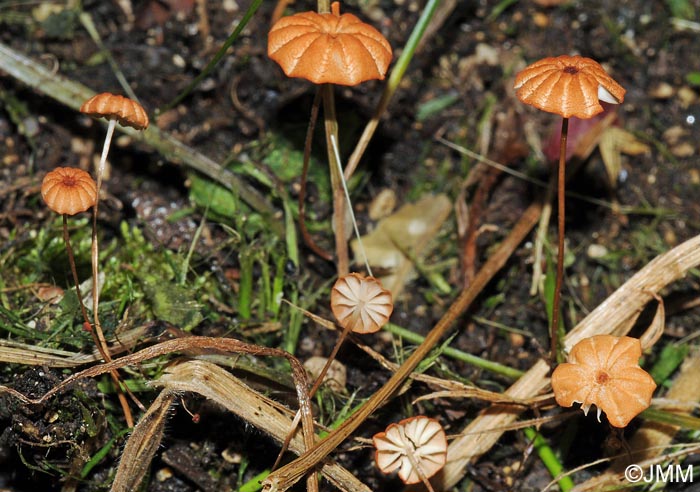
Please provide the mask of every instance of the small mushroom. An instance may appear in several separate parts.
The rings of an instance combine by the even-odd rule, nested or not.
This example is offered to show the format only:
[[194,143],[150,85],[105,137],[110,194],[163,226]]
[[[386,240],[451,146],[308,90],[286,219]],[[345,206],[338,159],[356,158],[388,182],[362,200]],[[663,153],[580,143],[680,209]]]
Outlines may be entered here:
[[398,470],[398,476],[406,484],[414,484],[422,481],[431,492],[433,490],[428,479],[442,469],[446,462],[447,450],[447,440],[444,430],[437,420],[424,416],[414,416],[389,425],[385,431],[373,435],[373,441],[376,449],[375,460],[378,467],[383,473],[387,474]]
[[51,210],[62,215],[63,221],[63,236],[67,251],[71,270],[82,315],[84,328],[92,334],[97,347],[101,349],[99,342],[95,336],[82,298],[75,260],[67,225],[67,216],[83,212],[96,205],[97,199],[97,192],[96,183],[86,171],[77,168],[65,167],[59,167],[46,174],[42,181],[41,194],[44,201]]
[[142,106],[137,102],[123,96],[105,92],[96,95],[85,101],[80,108],[81,112],[95,118],[103,118],[108,119],[109,123],[97,172],[97,189],[99,194],[107,156],[114,131],[117,122],[123,126],[128,126],[138,130],[144,130],[148,127],[149,123],[148,115]]
[[383,79],[385,75],[392,58],[391,46],[383,35],[372,26],[363,22],[352,14],[340,14],[339,2],[333,2],[330,13],[303,12],[282,18],[273,25],[268,35],[268,56],[279,64],[287,76],[304,78],[316,84],[329,83],[352,86],[371,79]]
[[517,74],[514,86],[518,98],[524,103],[547,112],[558,114],[565,118],[574,117],[587,119],[603,111],[600,100],[616,105],[624,101],[625,89],[612,79],[598,62],[584,56],[564,56],[545,58],[530,65]]
[[87,172],[77,168],[65,167],[58,167],[44,176],[41,188],[41,195],[48,207],[56,213],[68,215],[74,215],[87,210],[95,205],[97,198],[97,191],[95,181]]
[[638,414],[649,407],[656,385],[651,376],[638,365],[642,352],[639,339],[624,336],[598,335],[581,340],[570,351],[567,363],[560,364],[553,372],[551,382],[556,401],[560,406],[569,407],[578,402],[586,415],[592,405],[596,405],[599,422],[601,411],[605,413],[609,422],[613,427],[623,428]]
[[559,353],[558,337],[561,288],[563,277],[565,222],[565,208],[566,148],[569,117],[575,117],[587,119],[603,111],[601,100],[616,104],[622,103],[626,90],[609,76],[599,63],[589,58],[564,55],[562,56],[545,58],[530,65],[516,75],[514,85],[517,97],[524,103],[545,111],[561,115],[562,121],[558,173],[558,208],[557,212],[558,224],[558,249],[556,275],[550,332],[550,358],[553,364],[557,361]]
[[123,126],[128,126],[138,130],[143,130],[147,128],[149,124],[149,119],[147,114],[143,107],[137,102],[123,96],[105,92],[96,95],[84,102],[80,109],[81,112],[96,118],[105,118],[109,120],[114,119]]
[[365,334],[374,333],[387,323],[393,310],[393,300],[390,292],[383,288],[379,280],[370,276],[366,277],[356,273],[351,273],[338,279],[331,290],[331,310],[341,326],[355,333]]

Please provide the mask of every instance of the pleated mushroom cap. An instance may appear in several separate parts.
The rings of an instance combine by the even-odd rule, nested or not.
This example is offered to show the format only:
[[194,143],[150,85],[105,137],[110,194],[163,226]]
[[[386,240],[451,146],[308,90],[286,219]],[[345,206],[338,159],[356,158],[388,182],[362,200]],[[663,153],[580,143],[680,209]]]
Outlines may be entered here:
[[147,114],[143,107],[137,102],[123,96],[105,92],[96,95],[84,102],[80,109],[81,112],[93,117],[98,118],[115,119],[123,126],[128,126],[139,130],[143,130],[147,128],[149,124],[149,119]]
[[73,215],[87,210],[96,204],[97,196],[96,183],[88,173],[80,169],[67,167],[59,167],[46,174],[42,182],[41,195],[48,207],[55,212],[60,214]]
[[333,2],[331,13],[304,12],[281,18],[270,30],[268,38],[268,56],[280,65],[287,76],[304,78],[316,84],[329,83],[351,86],[372,79],[383,79],[392,58],[392,50],[387,40],[372,26],[363,22],[352,14],[339,14],[339,2]]
[[[447,448],[447,441],[445,432],[437,420],[424,416],[415,416],[390,425],[384,431],[373,435],[373,442],[376,449],[375,460],[378,468],[384,473],[389,473],[398,470],[398,475],[405,484],[414,484],[421,481],[420,475],[413,464],[416,462],[425,478],[430,478],[443,468],[446,462]],[[412,459],[407,455],[408,451],[413,454]]]
[[618,104],[623,102],[626,90],[609,76],[599,63],[589,58],[563,55],[563,56],[546,58],[531,64],[516,75],[514,86],[518,98],[524,103],[548,112],[558,114],[566,118],[573,117],[587,119],[603,111],[600,101]]
[[566,362],[557,366],[552,375],[551,382],[556,401],[560,406],[569,407],[578,402],[586,415],[594,403],[598,410],[598,419],[602,410],[612,426],[621,428],[626,426],[637,415],[649,407],[656,385],[651,376],[639,366],[638,361],[642,354],[640,340],[626,336],[598,335],[581,340],[573,347]]
[[372,276],[365,277],[356,273],[352,273],[338,279],[331,290],[331,310],[341,326],[345,328],[349,326],[352,332],[363,334],[374,333],[387,323],[393,310],[393,300],[390,292],[382,287],[381,282]]

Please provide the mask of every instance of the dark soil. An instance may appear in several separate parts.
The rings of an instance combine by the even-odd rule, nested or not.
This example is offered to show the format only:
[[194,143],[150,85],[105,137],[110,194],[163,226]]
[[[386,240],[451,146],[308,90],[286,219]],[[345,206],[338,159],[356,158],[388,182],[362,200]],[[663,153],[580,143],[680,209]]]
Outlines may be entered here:
[[[512,89],[514,73],[526,64],[549,55],[580,54],[597,59],[627,91],[615,123],[649,146],[649,152],[623,156],[617,187],[610,184],[598,150],[586,158],[570,182],[570,191],[614,205],[609,207],[569,197],[566,235],[572,261],[567,265],[563,304],[566,326],[573,326],[650,259],[700,232],[700,64],[697,23],[679,23],[670,10],[673,2],[576,0],[545,8],[535,1],[493,2],[462,0],[420,46],[361,166],[353,197],[363,233],[377,224],[366,216],[370,201],[385,187],[395,192],[399,206],[429,193],[444,193],[455,203],[464,188],[470,204],[477,191],[462,182],[476,162],[444,146],[437,137],[479,151],[535,178],[546,180],[554,168],[535,157],[561,122],[558,117],[528,108],[517,100]],[[271,148],[272,135],[285,137],[300,152],[315,88],[307,82],[288,78],[266,56],[266,33],[275,2],[264,2],[230,52],[189,97],[159,118],[157,126],[218,162]],[[7,396],[0,399],[0,488],[11,490],[107,490],[125,440],[117,398],[105,390],[106,379],[87,382],[38,408],[21,405]],[[42,176],[56,166],[89,167],[100,148],[104,128],[8,76],[0,66],[0,251],[1,262],[32,262],[33,258],[8,258],[27,247],[39,231],[58,235],[37,193]],[[116,1],[86,1],[82,4],[126,79],[149,111],[167,104],[199,74],[249,6],[250,1],[133,0],[136,21],[130,24]],[[271,465],[278,448],[264,433],[198,396],[185,395],[174,411],[143,491],[233,490]],[[139,142],[123,141],[115,145],[106,200],[99,210],[104,244],[120,245],[121,223],[140,228],[156,254],[186,255],[205,210],[191,196],[192,171],[171,164]],[[521,246],[467,315],[459,320],[450,346],[525,371],[549,349],[543,298],[529,294],[533,256],[531,239]],[[72,9],[58,10],[44,19],[36,9],[44,3],[0,2],[0,42],[98,91],[124,92]],[[453,290],[441,294],[423,275],[411,281],[397,302],[392,321],[424,336],[445,311],[461,287],[461,252],[453,213],[423,263],[437,268]],[[541,490],[551,479],[522,434],[508,432],[490,453],[469,468],[462,491]],[[495,174],[480,214],[475,266],[479,266],[543,189],[517,178]],[[487,404],[470,400],[441,399],[411,406],[412,399],[432,390],[417,383],[362,426],[358,437],[367,438],[411,413],[425,412],[439,419],[449,434],[456,433]],[[221,246],[233,240],[221,223],[233,227],[235,218],[208,218],[208,228],[192,259],[195,274],[219,283],[222,294],[234,299],[239,288],[239,253]],[[348,1],[342,9],[369,20],[385,34],[396,51],[404,45],[426,2],[420,0]],[[289,265],[286,282],[297,285],[306,308],[330,319],[325,293],[335,276],[334,267],[302,247],[301,266]],[[383,82],[369,82],[355,88],[336,88],[345,158],[382,93]],[[347,344],[338,356],[348,369],[347,392],[366,399],[388,379],[388,373],[357,348]],[[283,334],[249,334],[234,309],[212,303],[211,314],[192,331],[197,335],[235,336],[251,342],[281,346]],[[370,447],[348,442],[334,456],[374,491],[398,490],[401,483],[376,472]],[[14,364],[2,368],[1,381],[28,395],[41,395],[71,372]],[[586,442],[568,454],[564,467],[573,468],[609,453],[610,427],[581,417],[579,433]],[[442,356],[429,373],[449,379],[458,378],[499,392],[511,381]],[[311,323],[305,323],[295,355],[302,359],[330,353],[337,336]],[[24,306],[13,293],[21,277],[8,268],[0,285],[0,298],[5,310],[22,309],[23,317],[41,323],[40,303]],[[675,341],[697,331],[698,309],[670,309],[664,340]],[[326,225],[331,208],[319,186],[310,183],[308,206],[313,221]],[[671,307],[697,296],[697,276],[691,276],[666,294]],[[367,342],[393,361],[397,359],[393,338],[378,335]],[[90,472],[80,478],[81,466],[115,438],[113,445]],[[158,322],[148,309],[133,308],[133,325]],[[294,407],[294,389],[283,385],[270,394]],[[205,39],[197,4],[206,5],[211,36]],[[330,249],[331,233],[318,227],[312,228],[321,245]],[[553,425],[542,430],[556,447],[563,427]],[[32,275],[34,283],[54,282],[54,269]],[[288,10],[313,10],[316,2],[297,0]],[[296,178],[282,185],[295,197],[300,181]],[[428,102],[452,101],[427,115]],[[514,329],[512,333],[479,321],[483,319]],[[313,153],[323,160],[321,133]],[[89,259],[82,260],[81,276],[89,277]],[[146,403],[155,396],[148,390],[138,395]],[[690,2],[696,17],[700,15],[700,3]],[[16,338],[0,326],[0,338]],[[574,476],[583,480],[598,468]],[[335,396],[335,406],[342,406],[346,398]],[[200,416],[196,424],[184,407]],[[257,387],[270,389],[263,377]],[[270,199],[281,210],[277,194]]]

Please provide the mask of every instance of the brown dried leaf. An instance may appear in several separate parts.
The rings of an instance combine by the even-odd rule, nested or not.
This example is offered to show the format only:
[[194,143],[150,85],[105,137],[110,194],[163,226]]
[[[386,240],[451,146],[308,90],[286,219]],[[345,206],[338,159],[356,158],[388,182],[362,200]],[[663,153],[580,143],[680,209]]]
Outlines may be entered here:
[[[381,277],[382,284],[390,291],[395,300],[413,274],[413,264],[407,256],[407,252],[414,257],[420,257],[424,252],[429,242],[437,233],[451,211],[450,201],[445,194],[425,196],[415,203],[402,206],[397,212],[379,222],[375,230],[361,238],[370,265],[390,270],[392,274]],[[352,241],[352,247],[356,257],[362,257],[357,241]]]
[[650,152],[650,147],[637,139],[634,135],[621,128],[610,126],[602,133],[599,145],[600,152],[611,184],[615,188],[617,184],[617,179],[622,169],[621,158],[622,153],[629,155],[638,155]]

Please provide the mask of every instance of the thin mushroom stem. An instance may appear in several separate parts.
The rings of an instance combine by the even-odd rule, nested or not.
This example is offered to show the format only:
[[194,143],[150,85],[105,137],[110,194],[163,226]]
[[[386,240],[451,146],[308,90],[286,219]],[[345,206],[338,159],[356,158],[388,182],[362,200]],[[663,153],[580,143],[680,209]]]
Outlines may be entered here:
[[91,250],[91,256],[93,283],[93,313],[95,329],[101,346],[106,354],[105,362],[111,361],[108,351],[104,350],[106,347],[106,343],[99,319],[98,311],[99,309],[99,245],[97,235],[97,227],[98,207],[100,199],[100,193],[107,156],[110,148],[111,141],[116,125],[116,119],[110,119],[97,172],[96,187],[97,185],[97,199],[93,209],[92,245]]
[[305,244],[316,254],[320,257],[328,261],[333,261],[332,255],[320,247],[315,241],[309,232],[306,226],[306,216],[305,212],[306,204],[306,189],[312,142],[320,104],[320,98],[321,90],[319,86],[316,92],[312,106],[309,122],[305,139],[302,171],[300,181],[300,187],[298,197],[298,218],[301,234]]
[[[83,319],[83,326],[90,334],[101,357],[107,362],[112,361],[111,357],[106,348],[106,342],[104,346],[100,341],[97,331],[92,328],[82,296],[74,255],[68,231],[66,214],[62,214],[63,222],[63,236],[69,258],[69,262],[75,286],[81,312]],[[133,427],[134,423],[132,414],[125,396],[121,388],[121,382],[115,369],[110,374],[117,388],[119,398],[125,417],[125,421],[129,427]],[[135,399],[136,403],[140,405],[139,401]]]
[[[106,161],[117,120],[112,117],[109,122],[101,156],[98,166],[96,183],[97,197],[93,210],[91,246],[92,284],[93,308],[93,320],[94,330],[91,331],[99,352],[105,362],[111,362],[112,358],[109,352],[108,347],[99,319],[99,295],[100,291],[99,280],[99,246],[97,234],[97,227],[98,207],[100,199],[100,193]],[[125,418],[128,427],[133,427],[134,423],[132,414],[124,392],[124,387],[116,370],[110,371]],[[139,405],[141,404],[131,395],[135,402]]]
[[327,150],[331,180],[333,203],[333,224],[337,261],[337,272],[339,277],[349,274],[349,257],[345,221],[345,215],[346,211],[345,200],[341,183],[341,173],[338,169],[339,164],[333,151],[331,137],[338,138],[338,128],[332,84],[323,84],[322,91]]
[[62,214],[63,224],[63,237],[67,252],[72,275],[74,282],[81,312],[83,319],[85,329],[90,332],[99,351],[101,348],[92,328],[82,296],[73,249],[70,240],[67,223],[67,214]]
[[566,170],[566,154],[568,130],[568,118],[563,118],[561,130],[560,151],[558,169],[558,242],[556,274],[555,286],[550,333],[550,358],[553,365],[558,362],[559,354],[559,346],[558,342],[561,289],[563,281],[565,242],[565,192]]

